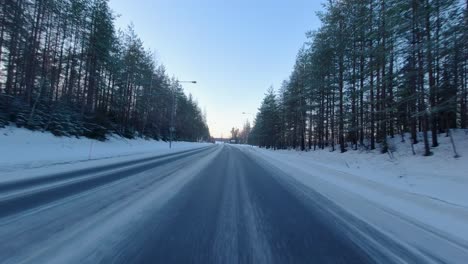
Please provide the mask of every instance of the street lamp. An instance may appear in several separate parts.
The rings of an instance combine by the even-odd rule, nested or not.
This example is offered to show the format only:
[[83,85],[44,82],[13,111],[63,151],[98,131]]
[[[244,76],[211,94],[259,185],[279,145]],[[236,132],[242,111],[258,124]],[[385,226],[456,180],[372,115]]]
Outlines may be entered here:
[[[169,146],[171,150],[172,147],[173,135],[176,129],[175,128],[175,123],[174,125],[175,120],[176,108],[176,94],[175,89],[172,90],[173,94],[173,105],[171,115],[171,125],[169,129],[170,135],[170,141]],[[197,81],[177,81],[180,83],[186,83],[197,84]]]

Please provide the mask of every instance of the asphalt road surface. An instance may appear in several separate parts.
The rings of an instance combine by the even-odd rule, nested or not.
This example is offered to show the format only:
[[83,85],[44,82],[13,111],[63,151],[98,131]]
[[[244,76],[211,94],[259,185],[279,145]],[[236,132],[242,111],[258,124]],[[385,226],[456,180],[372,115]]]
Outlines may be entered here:
[[228,145],[210,147],[168,155],[56,174],[0,185],[0,263],[245,263],[425,263],[426,261],[365,223],[352,216],[317,192],[296,182],[290,177],[237,148]]

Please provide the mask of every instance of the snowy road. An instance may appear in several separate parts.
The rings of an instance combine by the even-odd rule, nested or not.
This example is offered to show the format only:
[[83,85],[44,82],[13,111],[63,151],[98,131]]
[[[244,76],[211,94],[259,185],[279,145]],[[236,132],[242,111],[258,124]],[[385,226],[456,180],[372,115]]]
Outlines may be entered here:
[[5,263],[418,263],[439,262],[438,257],[414,252],[348,213],[314,190],[300,184],[287,175],[237,148],[229,146],[217,146],[182,152],[175,154],[104,166],[15,182],[0,184],[0,262]]

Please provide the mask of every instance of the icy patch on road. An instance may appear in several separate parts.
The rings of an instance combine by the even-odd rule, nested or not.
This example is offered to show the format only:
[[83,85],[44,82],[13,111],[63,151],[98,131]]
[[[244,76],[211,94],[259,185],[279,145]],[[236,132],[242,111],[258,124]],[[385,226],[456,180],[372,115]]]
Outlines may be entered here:
[[139,225],[154,212],[161,208],[214,159],[221,149],[218,149],[203,157],[193,161],[190,165],[163,179],[158,185],[136,194],[130,199],[103,209],[102,211],[95,215],[90,216],[86,221],[75,226],[71,229],[64,232],[61,236],[57,237],[47,245],[40,245],[45,249],[35,254],[31,254],[23,263],[56,263],[60,264],[65,263],[98,263],[109,254],[115,254],[115,248],[130,235],[135,228],[143,228]]
[[[251,257],[250,262],[258,264],[268,264],[273,263],[272,257],[272,253],[267,240],[261,230],[262,225],[258,210],[252,202],[252,198],[248,190],[245,178],[250,176],[242,165],[241,161],[237,160],[230,154],[225,169],[227,176],[223,188],[224,192],[220,207],[219,217],[213,251],[214,259],[214,263],[241,263],[246,260],[240,258],[239,247],[245,246],[238,243],[246,243],[252,252],[242,252]],[[247,241],[243,241],[238,238],[244,235],[248,236]],[[223,146],[228,148],[230,146]]]

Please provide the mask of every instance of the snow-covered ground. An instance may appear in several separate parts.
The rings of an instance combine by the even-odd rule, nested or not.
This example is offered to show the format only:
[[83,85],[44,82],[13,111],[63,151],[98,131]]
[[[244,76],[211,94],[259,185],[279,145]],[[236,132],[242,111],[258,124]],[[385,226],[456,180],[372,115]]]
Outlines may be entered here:
[[415,145],[416,156],[412,154],[410,141],[401,142],[401,138],[390,139],[390,145],[394,150],[392,154],[380,154],[378,150],[372,151],[349,150],[343,154],[338,151],[331,152],[329,149],[306,152],[294,151],[271,151],[263,149],[257,149],[272,158],[293,164],[306,170],[311,167],[315,169],[317,165],[346,173],[347,176],[354,176],[360,179],[378,183],[404,191],[425,196],[455,205],[468,208],[468,161],[468,134],[461,130],[453,132],[459,158],[454,158],[453,150],[449,137],[439,136],[440,147],[432,149],[433,155],[429,157],[423,157],[423,142]]
[[14,172],[47,167],[51,165],[60,165],[92,160],[100,160],[112,158],[123,157],[129,158],[150,155],[159,155],[203,147],[209,145],[204,143],[177,142],[173,142],[172,149],[169,149],[169,143],[161,141],[147,140],[140,138],[129,140],[121,137],[113,136],[108,140],[103,142],[86,138],[64,137],[57,137],[47,132],[32,131],[26,129],[10,126],[5,128],[0,128],[0,174],[10,174]]
[[[455,159],[449,137],[439,136],[440,146],[433,149],[434,155],[429,157],[423,157],[423,142],[415,146],[416,155],[412,154],[410,141],[402,142],[400,137],[391,140],[390,145],[394,150],[393,155],[379,154],[377,150],[372,152],[350,150],[346,153],[332,152],[328,149],[306,152],[287,150],[275,151],[246,146],[240,146],[243,151],[259,158],[283,171],[299,182],[321,193],[353,214],[386,232],[420,248],[423,247],[427,250],[450,250],[448,249],[437,249],[437,244],[430,246],[430,244],[441,237],[453,241],[456,245],[468,248],[468,133],[460,129],[453,133],[458,152],[461,157]],[[438,235],[437,238],[429,236],[422,242],[421,235],[416,235],[400,225],[404,222]]]

